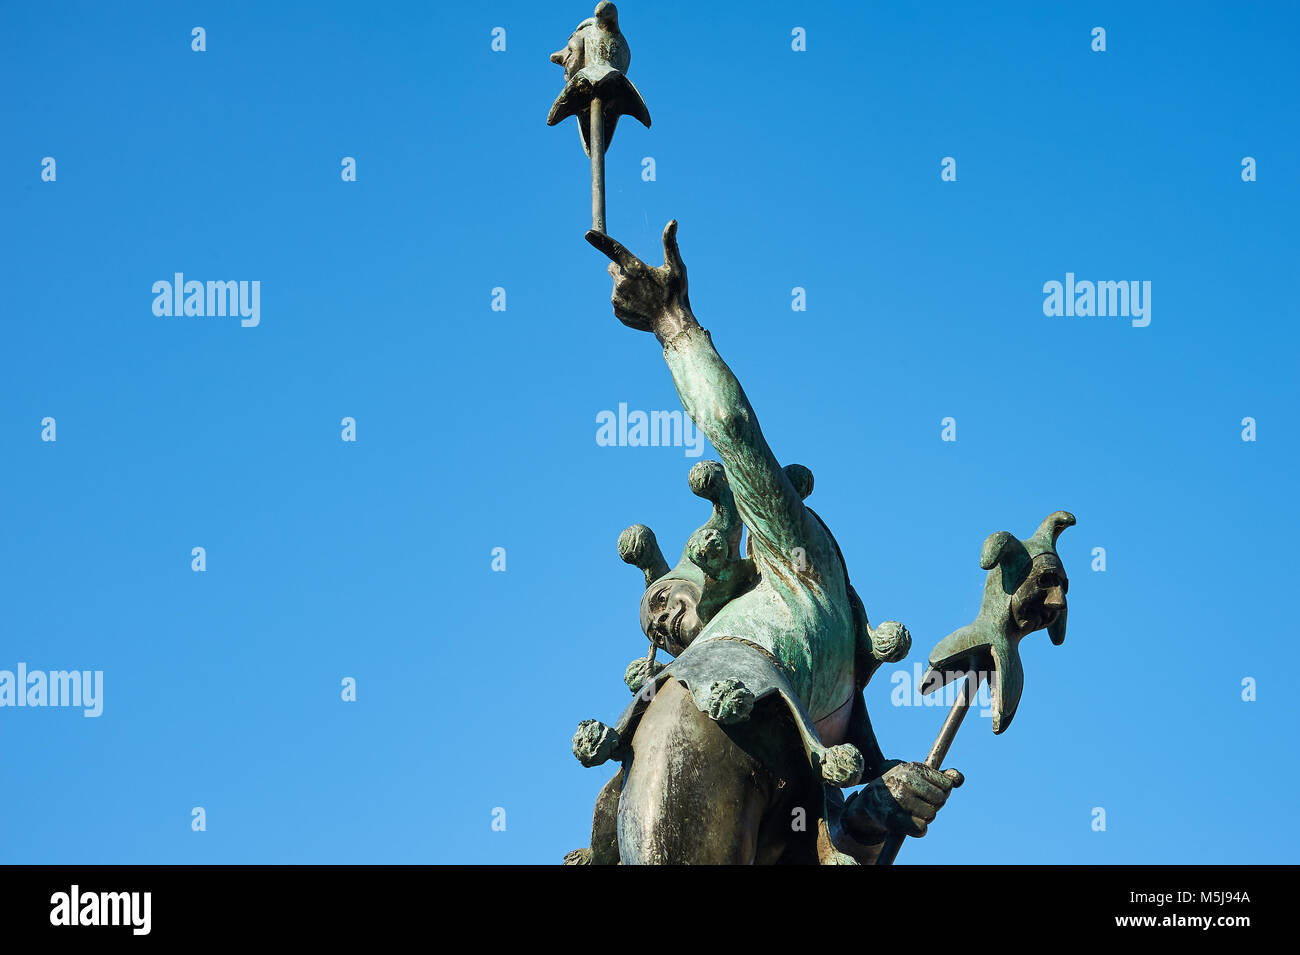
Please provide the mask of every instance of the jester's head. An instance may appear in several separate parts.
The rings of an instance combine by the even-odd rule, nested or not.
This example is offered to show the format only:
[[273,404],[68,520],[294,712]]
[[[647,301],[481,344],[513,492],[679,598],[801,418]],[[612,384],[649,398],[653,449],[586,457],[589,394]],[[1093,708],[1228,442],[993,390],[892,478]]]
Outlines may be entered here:
[[655,645],[677,656],[695,639],[724,604],[754,583],[753,562],[740,556],[740,543],[743,529],[723,465],[716,461],[702,461],[693,466],[687,479],[692,492],[714,504],[710,518],[690,536],[677,565],[670,569],[651,530],[640,523],[624,530],[618,540],[619,557],[643,570],[646,588],[640,603],[640,627]]
[[704,624],[699,615],[699,607],[703,594],[703,584],[694,579],[696,568],[680,568],[661,577],[648,588],[642,598],[640,606],[640,620],[642,631],[658,646],[676,657],[703,631]]

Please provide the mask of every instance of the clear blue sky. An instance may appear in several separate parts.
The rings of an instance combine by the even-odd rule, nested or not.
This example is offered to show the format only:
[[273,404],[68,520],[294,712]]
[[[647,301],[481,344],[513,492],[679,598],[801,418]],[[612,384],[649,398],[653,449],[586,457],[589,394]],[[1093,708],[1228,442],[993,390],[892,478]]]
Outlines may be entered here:
[[[579,719],[614,719],[627,700],[622,668],[645,649],[635,616],[641,581],[614,551],[624,525],[650,523],[672,558],[707,510],[687,489],[684,449],[597,446],[599,411],[678,407],[656,344],[613,319],[603,258],[588,246],[588,171],[573,124],[543,125],[563,77],[548,58],[591,3],[6,4],[0,14],[0,219],[2,234],[0,668],[104,670],[104,712],[0,708],[2,862],[552,862],[586,841],[593,799],[609,773],[582,769],[568,752]],[[1079,516],[1059,545],[1071,577],[1069,637],[1059,649],[1038,633],[1023,644],[1027,687],[1013,727],[998,738],[980,718],[962,730],[949,759],[968,776],[925,840],[909,840],[899,862],[1297,862],[1294,655],[1296,409],[1297,13],[1292,4],[700,4],[625,0],[620,16],[654,128],[623,122],[608,155],[609,231],[657,265],[662,224],[676,216],[696,312],[745,386],[776,454],[816,472],[813,504],[835,532],[873,620],[902,619],[916,641],[904,670],[978,609],[981,541],[1000,528],[1024,536],[1057,507]],[[1152,322],[1044,316],[1042,285],[1066,276],[1152,282]],[[193,280],[259,280],[262,322],[154,316],[152,284],[179,271]],[[867,694],[887,754],[922,759],[943,717],[935,708],[891,707],[888,666]],[[207,572],[190,571],[192,547],[207,548]],[[342,678],[357,679],[358,702],[341,702]],[[341,181],[342,157],[356,157],[358,181]],[[358,441],[340,440],[342,417],[357,419]],[[1090,50],[1092,27],[1107,29],[1107,52]],[[1256,157],[1259,181],[1241,181],[1244,156]],[[206,808],[207,832],[191,832],[192,807]],[[506,547],[507,572],[492,572],[492,547]],[[192,27],[206,28],[207,52],[191,51]],[[940,181],[944,156],[957,160],[957,182]],[[807,29],[807,52],[791,51],[792,28]],[[57,419],[57,442],[40,440],[44,417]],[[1106,572],[1089,570],[1094,547],[1106,548]],[[793,287],[806,288],[807,311],[791,311]],[[506,52],[491,51],[493,27],[506,28]]]

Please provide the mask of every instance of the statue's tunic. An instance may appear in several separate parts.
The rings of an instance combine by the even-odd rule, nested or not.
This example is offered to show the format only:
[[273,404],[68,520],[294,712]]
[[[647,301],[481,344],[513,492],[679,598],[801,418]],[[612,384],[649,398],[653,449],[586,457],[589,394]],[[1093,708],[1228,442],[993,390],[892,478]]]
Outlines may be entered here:
[[[886,766],[855,680],[855,651],[869,638],[864,612],[856,624],[846,569],[830,532],[804,503],[764,439],[754,413],[737,379],[715,350],[708,332],[694,324],[667,339],[664,354],[686,413],[709,438],[722,460],[739,517],[748,530],[748,550],[759,576],[756,586],[726,603],[679,656],[649,681],[655,691],[671,678],[686,686],[701,711],[710,712],[710,693],[721,682],[741,681],[757,702],[775,697],[783,700],[808,759],[809,780],[825,794],[816,825],[818,861],[834,863],[873,862],[875,848],[857,846],[842,833],[839,820],[845,802],[837,787],[877,778]],[[613,726],[613,739],[631,741],[654,693],[641,690]],[[846,748],[858,754],[858,769],[850,769],[841,757]],[[631,747],[622,749],[619,758],[628,760]],[[750,753],[764,763],[764,752]]]
[[738,513],[749,533],[749,552],[761,577],[755,588],[724,605],[682,656],[700,654],[713,640],[740,639],[757,645],[777,659],[800,702],[815,721],[823,720],[848,702],[854,690],[855,632],[844,570],[836,546],[825,528],[804,504],[763,437],[756,416],[734,374],[717,353],[707,331],[695,325],[678,332],[665,343],[664,355],[684,408],[717,450],[726,471]]

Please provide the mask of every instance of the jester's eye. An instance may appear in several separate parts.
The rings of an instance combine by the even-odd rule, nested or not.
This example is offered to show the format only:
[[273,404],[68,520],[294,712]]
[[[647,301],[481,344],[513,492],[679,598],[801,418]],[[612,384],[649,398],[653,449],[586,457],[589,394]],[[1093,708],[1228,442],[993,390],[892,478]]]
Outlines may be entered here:
[[1040,589],[1051,589],[1057,587],[1061,589],[1063,594],[1068,593],[1068,579],[1061,575],[1049,572],[1043,575],[1040,579]]

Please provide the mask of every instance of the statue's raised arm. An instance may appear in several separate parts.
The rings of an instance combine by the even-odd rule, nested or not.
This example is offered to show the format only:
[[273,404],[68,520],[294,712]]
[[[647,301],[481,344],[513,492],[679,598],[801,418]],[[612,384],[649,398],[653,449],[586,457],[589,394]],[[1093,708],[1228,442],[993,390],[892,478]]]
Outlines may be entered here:
[[670,221],[663,231],[664,265],[651,268],[612,237],[589,230],[587,240],[611,259],[609,270],[615,281],[611,300],[615,316],[628,327],[653,333],[664,348],[664,358],[672,373],[675,387],[686,412],[714,446],[726,468],[741,520],[750,531],[751,546],[769,551],[762,555],[774,563],[789,564],[793,550],[810,558],[808,551],[826,548],[819,528],[812,528],[800,495],[766,442],[753,409],[734,374],[718,354],[707,331],[697,321],[689,304],[687,273],[676,241],[677,221]]

